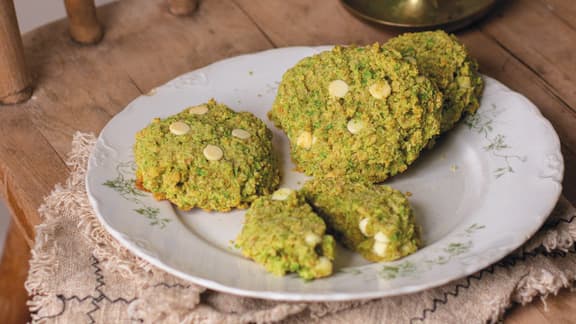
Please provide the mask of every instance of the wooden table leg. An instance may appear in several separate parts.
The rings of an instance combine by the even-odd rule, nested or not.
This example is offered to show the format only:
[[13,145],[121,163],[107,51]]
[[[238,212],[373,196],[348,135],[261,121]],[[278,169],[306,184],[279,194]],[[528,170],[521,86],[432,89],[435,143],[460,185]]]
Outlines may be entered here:
[[198,0],[169,0],[169,9],[172,14],[180,16],[183,16],[192,14],[196,8],[198,4]]
[[32,95],[32,89],[30,85],[30,79],[26,70],[23,47],[14,7],[13,0],[0,0],[0,104],[12,104],[25,101]]
[[69,25],[69,31],[72,38],[77,42],[88,45],[97,43],[103,38],[103,29],[97,17],[94,0],[65,0],[66,11],[67,13]]
[[30,321],[28,308],[26,304],[28,297],[24,285],[28,272],[30,256],[30,249],[23,237],[16,227],[11,225],[7,237],[4,252],[0,262],[0,323],[25,323]]

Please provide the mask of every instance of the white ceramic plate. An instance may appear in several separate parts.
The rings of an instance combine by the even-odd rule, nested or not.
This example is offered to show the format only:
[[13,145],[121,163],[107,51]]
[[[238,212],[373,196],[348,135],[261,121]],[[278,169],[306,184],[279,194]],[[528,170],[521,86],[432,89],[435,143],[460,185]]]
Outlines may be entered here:
[[262,267],[240,256],[231,243],[241,229],[244,211],[239,210],[226,213],[209,213],[199,210],[180,212],[169,203],[155,201],[150,195],[134,189],[134,167],[132,149],[135,133],[156,117],[167,117],[189,106],[202,103],[213,97],[239,111],[248,110],[265,121],[274,133],[274,144],[284,161],[282,186],[298,188],[306,178],[301,174],[292,172],[287,139],[266,117],[275,95],[277,85],[284,71],[302,58],[328,48],[295,47],[278,49],[228,59],[186,74],[135,100],[111,120],[101,133],[89,162],[87,188],[92,205],[105,228],[131,251],[154,265],[175,275],[212,289],[240,295],[283,300],[347,300],[405,294],[433,287],[475,272],[497,261],[526,241],[543,223],[560,195],[563,165],[558,136],[536,107],[523,96],[510,90],[496,80],[485,76],[486,86],[481,107],[475,116],[466,120],[439,141],[433,150],[427,152],[405,173],[386,182],[391,186],[412,193],[411,201],[423,230],[425,246],[416,253],[396,262],[369,264],[355,254],[339,248],[334,276],[306,283],[294,275],[276,277],[265,272]]

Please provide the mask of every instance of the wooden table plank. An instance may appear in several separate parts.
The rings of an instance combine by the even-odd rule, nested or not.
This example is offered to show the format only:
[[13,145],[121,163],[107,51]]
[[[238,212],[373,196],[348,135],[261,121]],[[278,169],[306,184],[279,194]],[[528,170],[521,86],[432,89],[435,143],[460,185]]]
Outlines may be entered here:
[[543,323],[560,324],[560,323],[565,324],[576,323],[576,294],[566,288],[559,291],[557,296],[548,297],[544,302],[538,298],[523,307],[518,305],[515,306],[510,310],[509,315],[506,319],[506,324],[539,324]]
[[23,37],[30,68],[34,76],[35,86],[34,99],[20,105],[20,109],[24,110],[36,127],[50,143],[59,155],[64,161],[70,149],[72,135],[77,131],[98,133],[111,117],[140,92],[125,73],[113,68],[102,53],[96,53],[96,47],[84,46],[75,43],[68,37],[66,21],[59,21],[32,31]]
[[550,323],[576,323],[576,293],[570,291],[570,289],[562,289],[558,295],[548,299],[544,303],[539,300],[535,301],[537,308]]
[[536,300],[524,306],[518,305],[513,306],[508,312],[505,323],[508,324],[541,324],[550,323],[547,318],[543,315],[536,305],[542,301]]
[[[106,26],[110,26],[104,42],[97,48],[96,59],[105,54],[111,64],[121,64],[122,68],[144,93],[184,73],[228,57],[268,49],[271,45],[249,18],[230,1],[203,1],[197,11],[191,17],[177,17],[167,14],[165,10],[158,8],[163,1],[138,2],[139,11],[132,10],[135,6],[134,1],[123,1],[101,9],[102,20]],[[115,18],[122,16],[122,21]]]
[[538,0],[546,5],[547,9],[551,11],[551,13],[563,21],[574,29],[576,29],[576,7],[573,1],[559,0]]
[[33,239],[33,226],[39,223],[40,219],[37,212],[44,196],[50,192],[56,183],[64,181],[68,171],[65,164],[56,153],[50,144],[34,126],[27,116],[22,111],[19,105],[0,107],[0,120],[2,124],[0,128],[0,173],[0,193],[7,202],[12,212],[17,218],[18,227],[23,230],[26,238],[31,243]]
[[511,54],[546,82],[554,94],[576,111],[576,56],[573,52],[576,48],[576,30],[562,20],[558,19],[554,13],[542,1],[525,0],[505,1],[505,5],[500,6],[499,11],[479,27],[489,35],[504,48],[508,50]]
[[377,41],[382,42],[397,34],[397,32],[367,24],[351,16],[338,0],[328,0],[317,3],[303,0],[285,1],[250,0],[233,0],[246,12],[267,36],[277,47],[307,45],[356,44],[363,44],[372,43]]

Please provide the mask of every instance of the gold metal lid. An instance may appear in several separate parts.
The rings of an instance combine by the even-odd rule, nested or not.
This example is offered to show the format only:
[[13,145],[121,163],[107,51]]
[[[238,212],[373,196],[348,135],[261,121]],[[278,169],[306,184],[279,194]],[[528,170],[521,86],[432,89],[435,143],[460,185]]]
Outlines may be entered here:
[[442,28],[448,30],[453,30],[464,27],[476,20],[480,18],[490,10],[497,0],[341,0],[344,6],[355,15],[372,22],[385,25],[397,27],[403,27],[415,29],[429,29]]

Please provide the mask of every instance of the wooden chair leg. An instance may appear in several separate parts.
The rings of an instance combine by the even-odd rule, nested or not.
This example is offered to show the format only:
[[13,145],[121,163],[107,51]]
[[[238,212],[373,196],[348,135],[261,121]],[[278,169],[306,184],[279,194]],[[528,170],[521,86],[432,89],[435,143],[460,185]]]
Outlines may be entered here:
[[66,11],[67,13],[69,25],[69,31],[72,39],[79,43],[87,45],[99,43],[103,36],[103,30],[102,26],[98,20],[95,7],[94,0],[65,0]]
[[192,14],[196,8],[198,4],[198,0],[169,0],[169,9],[172,14],[179,16],[184,16]]
[[27,277],[29,267],[28,263],[30,258],[30,250],[26,242],[16,226],[12,223],[9,230],[2,258],[0,260],[0,323],[26,323],[30,320],[28,308],[26,304],[28,297],[27,291],[25,290],[24,283]]
[[32,95],[32,88],[30,84],[30,79],[26,69],[23,47],[14,7],[13,0],[0,0],[0,104],[13,104],[25,101]]

